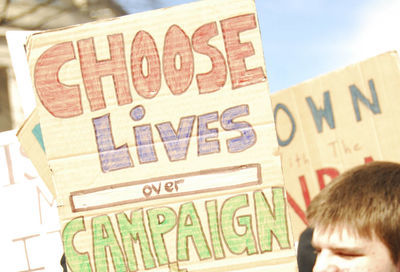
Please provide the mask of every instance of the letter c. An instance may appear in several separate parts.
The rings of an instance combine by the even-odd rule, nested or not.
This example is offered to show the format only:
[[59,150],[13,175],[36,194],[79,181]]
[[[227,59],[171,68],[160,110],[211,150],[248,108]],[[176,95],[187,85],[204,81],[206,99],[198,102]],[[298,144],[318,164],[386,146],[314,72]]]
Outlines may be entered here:
[[60,82],[58,74],[62,66],[69,61],[76,59],[72,42],[64,42],[53,46],[48,49],[40,56],[35,65],[34,72],[34,82],[39,99],[48,112],[55,117],[62,118],[68,118],[78,116],[83,113],[80,94],[80,89],[79,85],[66,85]]

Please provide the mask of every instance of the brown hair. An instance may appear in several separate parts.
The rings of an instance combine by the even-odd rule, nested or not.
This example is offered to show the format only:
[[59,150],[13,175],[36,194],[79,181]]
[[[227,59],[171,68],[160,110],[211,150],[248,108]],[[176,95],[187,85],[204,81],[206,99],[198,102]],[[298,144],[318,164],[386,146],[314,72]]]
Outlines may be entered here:
[[372,239],[374,234],[386,245],[390,252],[394,264],[399,263],[400,247],[400,164],[389,162],[373,162],[368,164],[356,167],[349,170],[340,175],[324,188],[311,202],[307,210],[307,219],[311,227],[319,226],[318,228],[331,230],[337,227],[346,227],[361,237]]

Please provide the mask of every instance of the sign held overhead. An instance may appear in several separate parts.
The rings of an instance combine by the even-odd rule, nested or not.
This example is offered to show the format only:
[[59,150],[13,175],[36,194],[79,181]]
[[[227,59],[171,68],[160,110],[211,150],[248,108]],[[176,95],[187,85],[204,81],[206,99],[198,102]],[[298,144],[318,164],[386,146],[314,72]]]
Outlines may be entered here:
[[[192,271],[249,271],[257,267],[268,267],[269,271],[296,271],[296,261],[279,156],[274,155],[277,143],[254,0],[215,1],[207,0],[168,9],[159,10],[32,35],[27,44],[28,61],[38,103],[38,113],[45,151],[57,197],[66,259],[70,271],[169,271],[178,267]],[[32,118],[25,126],[36,127],[31,124],[36,119]]]

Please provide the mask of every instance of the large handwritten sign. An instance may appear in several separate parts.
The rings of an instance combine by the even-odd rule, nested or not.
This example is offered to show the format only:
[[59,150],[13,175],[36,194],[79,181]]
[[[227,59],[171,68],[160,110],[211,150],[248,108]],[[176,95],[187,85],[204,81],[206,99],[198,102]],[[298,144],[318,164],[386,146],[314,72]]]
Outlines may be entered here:
[[399,60],[396,52],[389,52],[305,82],[288,89],[280,91],[272,96],[273,105],[284,175],[288,190],[287,195],[292,215],[295,237],[306,227],[305,210],[311,199],[315,195],[329,182],[343,171],[356,165],[367,163],[374,160],[400,161],[399,134],[400,130],[399,113],[399,101],[400,79]]
[[27,44],[28,61],[37,99],[41,133],[61,218],[63,242],[69,270],[74,271],[252,271],[256,267],[268,267],[269,271],[296,271],[295,256],[279,157],[276,153],[277,144],[254,0],[215,1],[197,1],[197,3],[52,31],[33,34]]

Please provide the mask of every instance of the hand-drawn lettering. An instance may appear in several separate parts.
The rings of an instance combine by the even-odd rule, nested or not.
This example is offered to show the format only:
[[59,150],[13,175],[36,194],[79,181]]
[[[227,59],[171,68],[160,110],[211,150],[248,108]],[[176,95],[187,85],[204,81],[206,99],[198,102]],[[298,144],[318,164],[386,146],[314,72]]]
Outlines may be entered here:
[[220,227],[220,222],[218,219],[218,214],[217,201],[215,200],[210,200],[205,202],[207,210],[208,220],[208,224],[210,228],[210,234],[212,242],[212,247],[215,259],[222,259],[225,257],[225,253],[222,244],[222,243],[220,231],[219,225]]
[[34,82],[37,94],[41,102],[48,112],[52,114],[54,117],[63,118],[68,118],[81,115],[83,111],[80,94],[80,89],[79,85],[68,86],[60,82],[58,75],[59,71],[64,64],[76,58],[72,42],[64,42],[53,46],[48,49],[41,55],[36,63],[34,73]]
[[213,46],[208,43],[211,38],[218,35],[218,31],[216,21],[202,26],[195,31],[192,37],[192,43],[194,51],[208,56],[212,63],[212,69],[207,73],[197,75],[196,78],[200,94],[215,92],[224,86],[226,81],[227,74],[227,70],[225,60],[221,52],[217,48]]
[[297,152],[294,154],[282,154],[282,161],[284,161],[291,169],[292,167],[301,168],[306,167],[310,162],[310,158],[304,153],[297,153]]
[[178,131],[177,133],[170,122],[161,123],[155,125],[159,133],[170,161],[176,161],[185,159],[188,151],[189,142],[191,138],[195,116],[189,116],[180,119]]
[[178,261],[184,261],[189,260],[189,253],[188,242],[189,238],[191,238],[195,247],[200,260],[203,260],[211,258],[210,250],[201,225],[200,220],[195,207],[193,203],[189,202],[184,204],[180,206],[177,230],[178,231],[177,244],[177,257]]
[[105,115],[93,119],[93,123],[96,137],[96,141],[101,164],[101,168],[103,172],[107,172],[121,169],[129,167],[133,167],[133,163],[128,150],[127,143],[117,148],[115,146],[114,140],[112,134],[110,119],[110,114]]
[[321,133],[323,129],[322,125],[324,117],[327,122],[327,123],[331,129],[335,129],[335,123],[333,113],[332,105],[329,91],[325,91],[327,92],[324,92],[324,108],[322,109],[317,109],[317,108],[311,97],[306,97],[306,100],[308,104],[316,125],[318,133]]
[[174,228],[176,224],[176,217],[175,211],[171,208],[165,207],[160,208],[156,208],[147,210],[147,214],[149,222],[149,226],[151,233],[152,240],[154,249],[155,249],[157,260],[159,265],[164,265],[170,262],[167,251],[163,236]]
[[282,140],[280,137],[278,131],[277,133],[277,137],[279,146],[286,146],[290,144],[293,139],[295,135],[296,129],[296,124],[293,116],[286,105],[279,103],[275,106],[274,111],[274,119],[277,124],[277,115],[279,110],[283,110],[287,115],[289,117],[291,126],[292,128],[289,136],[286,140]]
[[272,188],[273,198],[273,210],[266,199],[264,193],[261,191],[254,192],[254,197],[256,213],[258,235],[259,237],[259,242],[262,253],[272,251],[272,237],[275,237],[281,249],[286,249],[290,248],[289,235],[288,226],[286,222],[286,207],[283,188],[279,187]]
[[241,136],[227,140],[228,151],[232,153],[241,152],[253,146],[256,142],[256,134],[250,123],[244,122],[245,121],[239,122],[234,122],[234,119],[243,116],[249,115],[249,109],[248,105],[241,105],[239,106],[233,107],[226,110],[222,113],[221,120],[221,125],[225,130],[229,131],[234,130],[238,130],[241,134]]
[[[157,47],[153,38],[147,31],[139,31],[136,35],[132,43],[131,54],[131,69],[133,84],[138,94],[145,98],[154,98],[158,93],[161,86],[161,66]],[[143,65],[146,60],[146,66]]]
[[337,157],[341,155],[349,155],[353,154],[353,153],[361,150],[363,148],[357,143],[349,143],[347,142],[343,139],[338,139],[334,141],[328,143],[328,146],[331,147],[332,155],[335,157]]
[[246,58],[254,55],[255,53],[253,46],[251,42],[241,43],[239,34],[244,31],[253,29],[257,27],[256,19],[254,14],[248,14],[226,19],[221,21],[221,25],[226,51],[231,78],[232,89],[235,89],[264,81],[266,77],[262,68],[258,67],[248,70],[246,66],[245,59]]
[[113,227],[109,217],[105,215],[101,215],[93,218],[92,221],[93,243],[94,259],[96,270],[100,272],[102,267],[109,267],[108,262],[107,252],[110,252],[111,257],[113,266],[115,271],[125,271],[125,263],[124,258],[121,247],[118,241]]
[[325,187],[326,183],[324,179],[324,176],[328,176],[332,179],[331,180],[338,176],[340,174],[338,170],[334,168],[324,168],[316,170],[317,177],[320,188],[321,191],[324,187]]
[[[283,187],[273,187],[271,191],[272,195],[272,203],[268,201],[263,191],[258,191],[226,197],[219,209],[215,199],[182,203],[176,209],[167,206],[147,209],[141,209],[128,212],[120,212],[111,217],[107,215],[100,215],[92,218],[90,226],[93,242],[93,252],[80,253],[75,246],[81,238],[76,234],[86,231],[83,217],[75,218],[66,225],[63,232],[63,239],[67,260],[73,260],[74,266],[68,265],[72,272],[93,271],[90,262],[89,255],[95,264],[95,271],[107,271],[111,269],[118,271],[135,271],[143,269],[152,269],[176,262],[192,260],[194,255],[189,253],[189,248],[194,248],[199,262],[213,258],[217,260],[227,258],[227,253],[231,256],[244,254],[249,255],[290,248],[284,192]],[[176,245],[165,240],[166,235],[176,235]],[[279,245],[277,249],[271,248],[274,237]],[[206,212],[206,217],[200,216],[200,212]],[[250,199],[254,200],[254,205],[249,204]]]
[[75,235],[80,232],[86,231],[84,219],[83,217],[78,217],[68,222],[64,228],[62,235],[67,264],[70,270],[74,272],[92,272],[92,270],[88,252],[81,253],[75,248],[74,241]]
[[27,240],[40,236],[40,234],[35,234],[37,235],[33,235],[25,237],[14,239],[13,238],[13,242],[15,242],[22,241],[24,246],[25,255],[27,263],[28,269],[23,271],[26,272],[31,272],[36,271],[45,270],[45,267],[31,268],[30,260],[28,254],[26,242]]
[[[112,131],[110,114],[106,114],[92,119],[96,138],[101,168],[104,173],[135,166],[134,165],[127,143],[116,148]],[[171,122],[164,122],[155,125],[170,161],[172,162],[186,159],[196,117],[194,116],[181,117],[177,131],[174,129]],[[240,117],[249,115],[249,105],[239,105],[227,109],[222,113],[220,123],[222,128],[227,131],[237,131],[242,135],[237,137],[231,138],[226,141],[228,151],[232,153],[243,152],[255,144],[257,139],[256,134],[250,123],[244,121],[236,122],[234,120]],[[198,136],[197,140],[198,156],[206,155],[220,152],[220,147],[217,128],[210,129],[208,126],[209,123],[218,121],[218,112],[212,112],[197,117],[198,124],[197,129]],[[133,127],[137,150],[138,159],[140,164],[156,162],[158,161],[157,155],[154,144],[151,124],[146,124]],[[133,108],[130,113],[131,118],[135,121],[141,121],[145,116],[145,108],[140,105]]]
[[85,86],[86,93],[89,101],[91,110],[94,111],[105,108],[106,106],[104,98],[103,88],[101,82],[101,77],[108,76],[112,76],[114,84],[118,105],[123,105],[131,103],[132,99],[129,86],[128,74],[127,69],[124,52],[124,46],[123,36],[121,33],[107,36],[109,45],[110,59],[106,60],[97,60],[93,38],[84,39],[77,41],[83,81]]
[[237,218],[237,224],[245,229],[244,234],[239,234],[235,228],[235,224],[234,221],[236,212],[241,208],[248,206],[248,195],[239,195],[229,199],[225,201],[221,209],[221,219],[222,233],[225,241],[230,251],[235,254],[241,254],[245,252],[249,255],[256,254],[257,250],[254,235],[252,231],[252,227],[251,216],[248,215],[244,216],[240,216]]
[[38,204],[39,213],[40,217],[40,224],[43,224],[42,208],[41,201],[41,195],[44,198],[49,207],[51,207],[55,208],[56,202],[54,196],[51,201],[51,202],[47,199],[43,192],[41,191],[39,187],[37,187]]
[[218,112],[213,112],[199,116],[198,117],[198,156],[202,155],[216,153],[220,153],[220,146],[219,141],[215,138],[218,138],[218,128],[209,129],[208,124],[212,122],[218,121]]
[[139,241],[139,243],[145,268],[148,269],[154,268],[156,264],[155,263],[154,257],[150,249],[149,239],[147,232],[145,228],[143,216],[143,210],[131,211],[129,219],[125,213],[120,213],[116,215],[118,223],[119,230],[121,234],[123,245],[124,250],[126,254],[129,271],[137,271],[138,269],[136,256],[135,251],[133,247],[133,243]]
[[[149,99],[156,97],[160,89],[163,74],[168,87],[173,95],[178,95],[187,91],[193,80],[194,74],[194,60],[193,51],[209,57],[211,62],[211,70],[205,73],[199,73],[196,77],[199,94],[205,94],[212,93],[220,89],[225,85],[227,76],[227,68],[224,56],[218,48],[209,44],[210,40],[218,35],[217,22],[209,22],[197,28],[190,38],[184,30],[178,25],[171,25],[166,33],[164,38],[162,62],[161,64],[157,45],[151,34],[143,30],[138,30],[131,43],[130,62],[129,67],[131,71],[133,87],[140,96]],[[95,48],[94,36],[77,41],[77,50],[79,54],[79,63],[85,90],[91,112],[107,108],[101,78],[111,76],[113,80],[116,98],[119,106],[133,103],[129,82],[129,73],[125,58],[125,45],[123,32],[107,36],[108,43],[109,59],[99,59],[95,51],[103,48]],[[59,75],[61,69],[68,61],[77,60],[73,41],[56,44],[46,50],[39,58],[35,65],[33,77],[39,98],[43,105],[55,118],[70,118],[83,114],[83,109],[81,99],[82,95],[79,84],[67,85],[62,82]],[[256,29],[257,25],[255,14],[245,14],[220,21],[225,48],[231,78],[232,90],[266,81],[266,76],[262,67],[247,69],[245,59],[255,55],[254,47],[251,41],[242,43],[240,39],[240,33],[251,30]]]
[[192,81],[194,73],[194,59],[189,37],[186,34],[178,25],[172,25],[168,30],[165,37],[163,60],[163,69],[166,82],[172,94],[177,95],[184,93],[189,87]]
[[[144,124],[146,125],[135,126],[133,127],[135,138],[137,148],[137,152],[140,164],[154,162],[158,161],[158,160],[154,146],[154,142],[152,133],[151,124]],[[130,113],[131,118],[135,121],[139,121],[143,119],[145,115],[145,111],[144,106],[140,105],[133,108]]]
[[359,100],[371,110],[374,114],[378,114],[382,112],[381,111],[380,106],[375,87],[374,83],[372,79],[371,78],[368,82],[371,93],[372,103],[368,100],[354,84],[349,86],[350,91],[352,99],[352,100],[357,122],[361,121],[361,115],[359,105],[357,102]]

